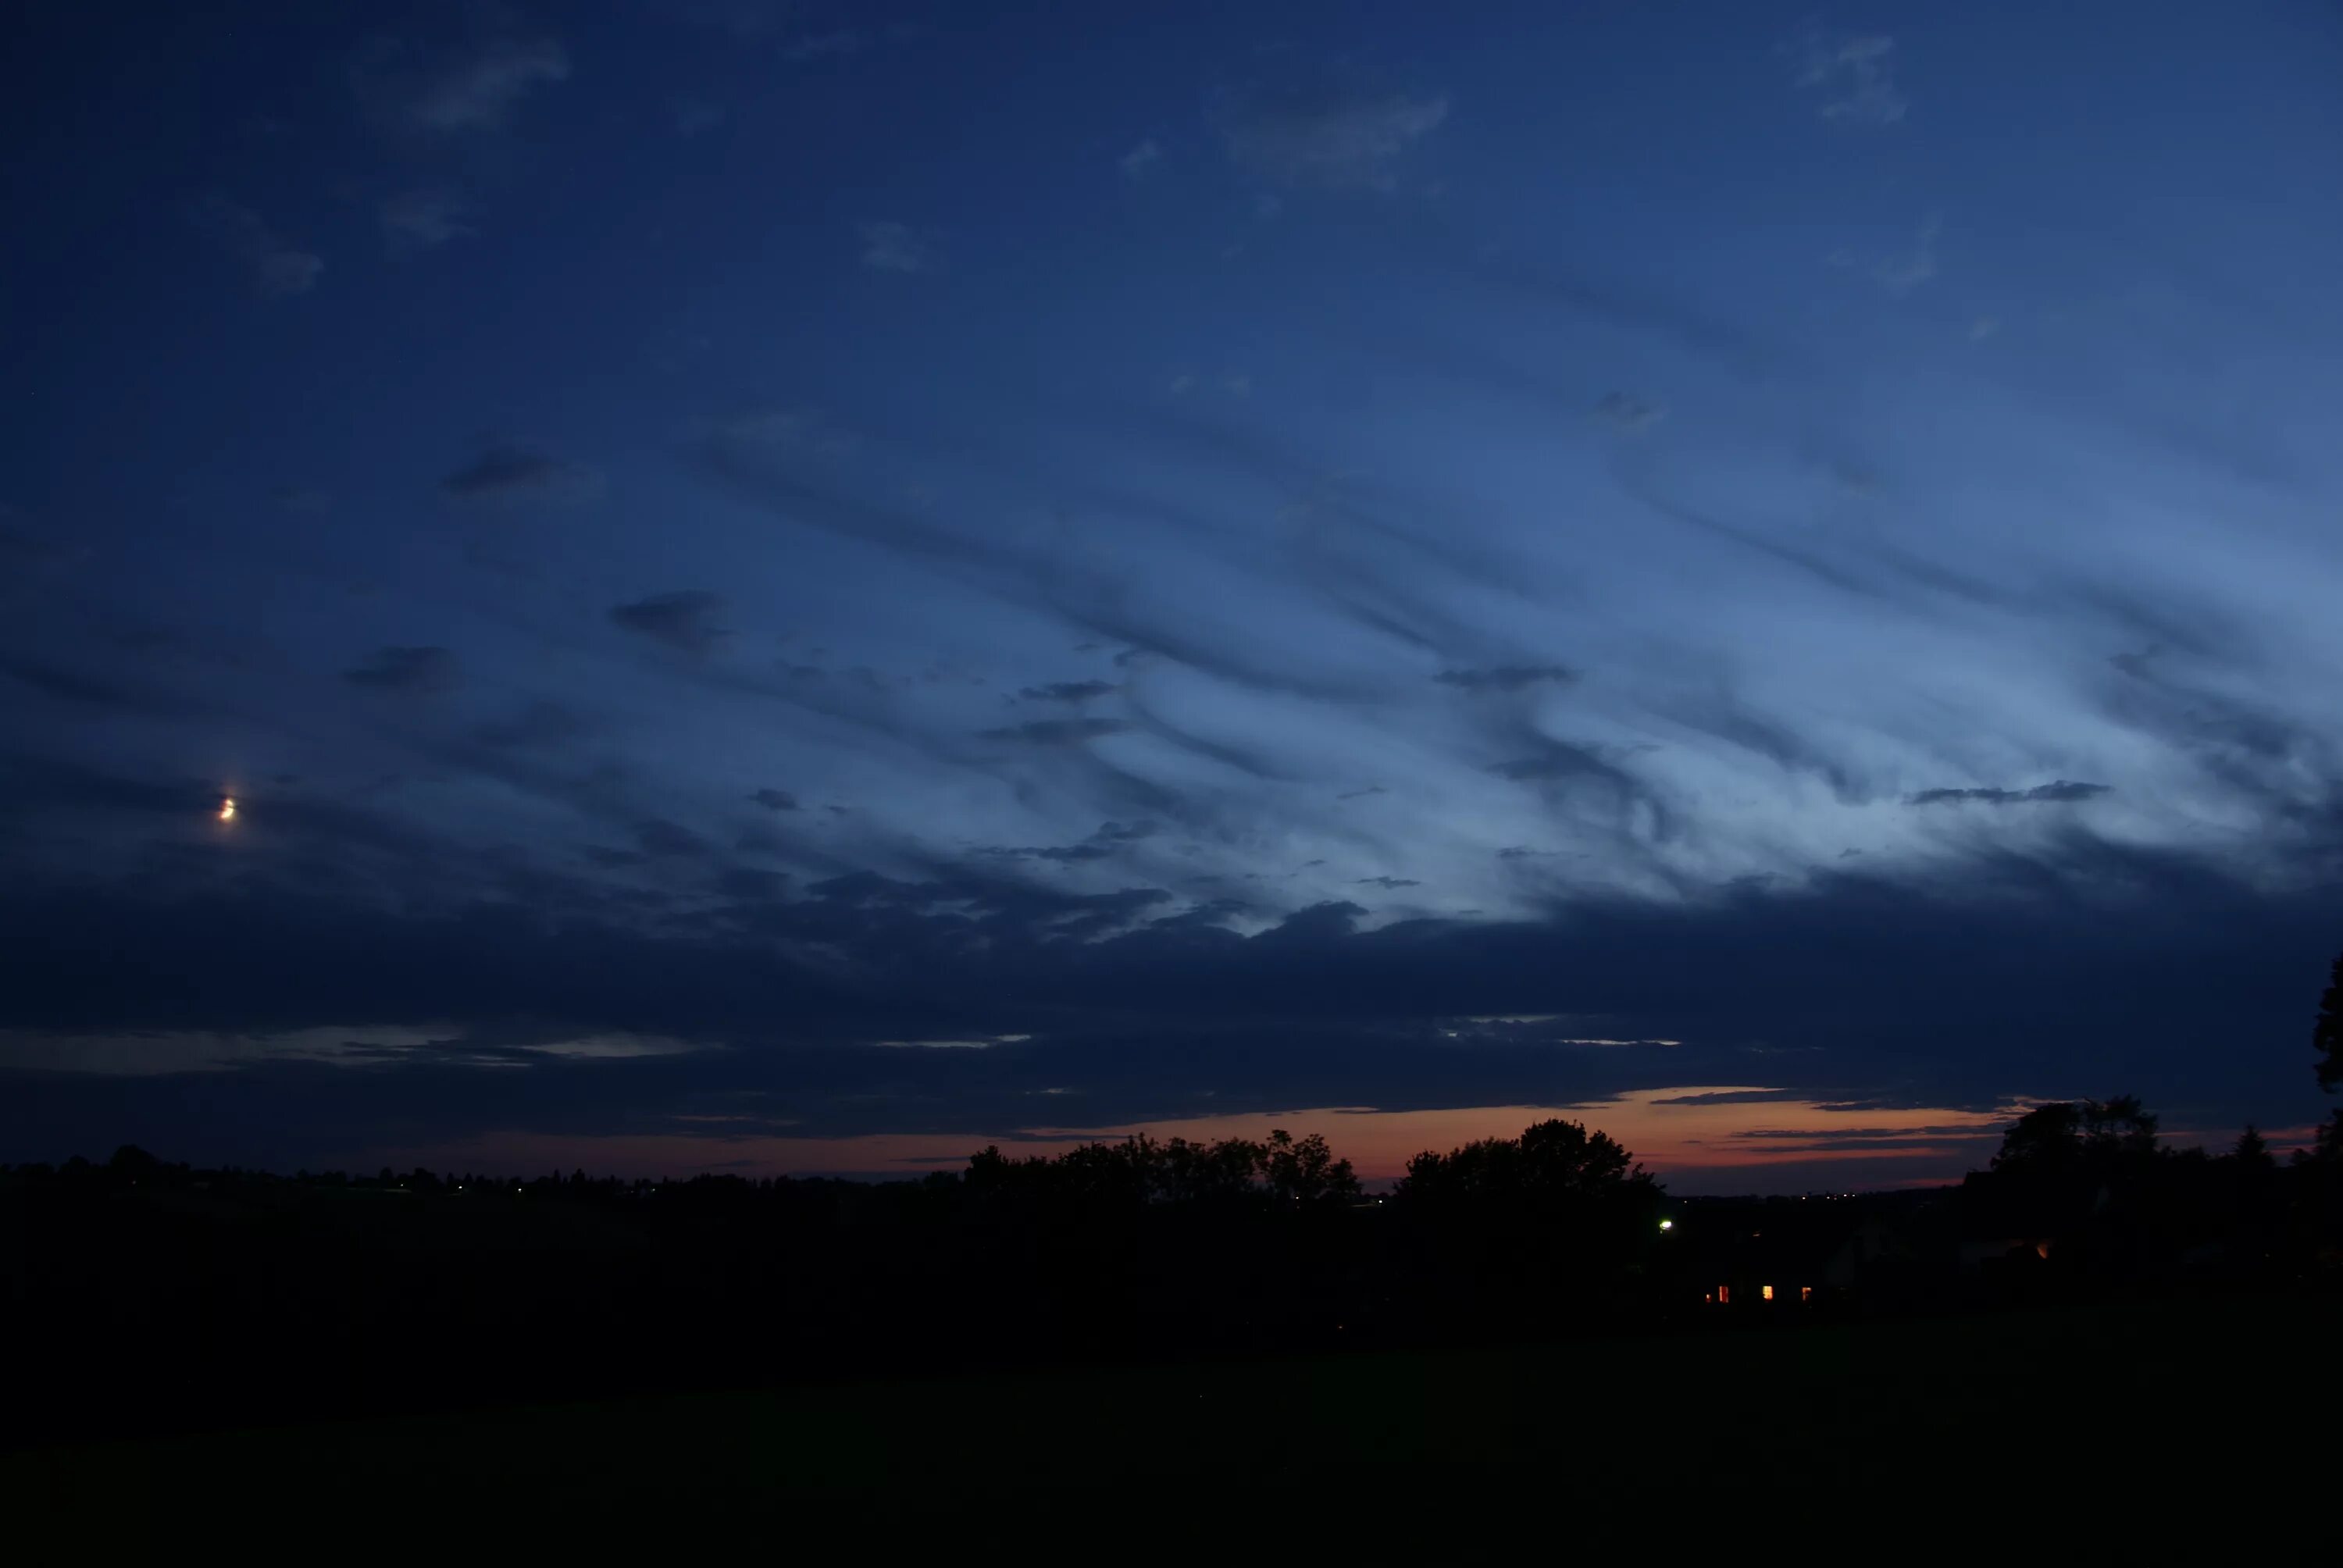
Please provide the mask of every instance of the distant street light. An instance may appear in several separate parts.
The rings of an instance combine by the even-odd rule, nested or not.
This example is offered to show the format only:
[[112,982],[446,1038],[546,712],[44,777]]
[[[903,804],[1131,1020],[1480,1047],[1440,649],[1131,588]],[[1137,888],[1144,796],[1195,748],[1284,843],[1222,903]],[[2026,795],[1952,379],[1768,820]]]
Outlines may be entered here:
[[1663,1219],[1659,1223],[1659,1229],[1664,1231],[1672,1231],[1674,1221],[1669,1219]]

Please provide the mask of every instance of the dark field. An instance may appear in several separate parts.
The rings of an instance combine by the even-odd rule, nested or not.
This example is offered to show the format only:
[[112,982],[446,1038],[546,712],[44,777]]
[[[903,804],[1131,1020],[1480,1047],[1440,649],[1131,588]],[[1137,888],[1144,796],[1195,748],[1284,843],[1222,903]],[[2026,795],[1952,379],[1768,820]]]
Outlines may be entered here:
[[558,1405],[68,1446],[5,1456],[6,1517],[76,1551],[166,1550],[206,1534],[320,1517],[337,1533],[508,1528],[530,1533],[693,1532],[754,1518],[893,1526],[1005,1513],[1038,1518],[1121,1498],[1194,1515],[1281,1496],[1397,1508],[1531,1486],[1546,1505],[1612,1512],[1629,1506],[1765,1503],[1803,1513],[1891,1503],[2002,1516],[2109,1490],[2139,1499],[2209,1504],[2250,1494],[2311,1508],[2332,1461],[2305,1436],[2335,1319],[2331,1302],[2283,1295],[2182,1300],[1877,1323],[1696,1332],[1474,1351],[1392,1352],[1051,1372]]

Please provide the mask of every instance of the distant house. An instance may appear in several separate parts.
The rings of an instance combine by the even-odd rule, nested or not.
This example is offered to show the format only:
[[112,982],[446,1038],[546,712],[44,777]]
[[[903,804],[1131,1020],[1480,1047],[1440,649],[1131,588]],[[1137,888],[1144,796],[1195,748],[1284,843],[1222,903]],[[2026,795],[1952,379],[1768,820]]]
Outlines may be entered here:
[[1852,1282],[1851,1266],[1841,1258],[1850,1247],[1845,1216],[1824,1216],[1810,1210],[1769,1205],[1740,1211],[1725,1209],[1689,1217],[1684,1227],[1688,1265],[1704,1305],[1737,1311],[1786,1310],[1810,1305]]
[[2020,1234],[1966,1238],[1958,1242],[1956,1251],[1957,1266],[1964,1271],[1974,1271],[2006,1262],[2049,1259],[2053,1250],[2052,1238]]
[[1684,1243],[1671,1272],[1684,1301],[1695,1292],[1703,1308],[1725,1308],[1735,1312],[1780,1311],[1874,1296],[1907,1288],[1927,1250],[1914,1228],[1926,1218],[1916,1197],[1891,1193],[1874,1198],[1708,1201],[1688,1206],[1684,1221],[1672,1233]]

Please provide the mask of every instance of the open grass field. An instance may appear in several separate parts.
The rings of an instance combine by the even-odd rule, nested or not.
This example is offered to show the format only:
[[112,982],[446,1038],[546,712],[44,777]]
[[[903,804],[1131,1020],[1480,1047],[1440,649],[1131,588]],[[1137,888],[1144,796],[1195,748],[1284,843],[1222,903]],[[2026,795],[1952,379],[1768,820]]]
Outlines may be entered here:
[[1553,1505],[1614,1513],[1659,1503],[1773,1500],[1809,1510],[1896,1500],[1991,1513],[2115,1487],[2133,1495],[2310,1497],[2332,1449],[2310,1419],[2325,1396],[2336,1323],[2331,1302],[2278,1297],[2137,1303],[1962,1318],[1599,1339],[1512,1348],[1120,1368],[535,1407],[24,1451],[3,1457],[7,1518],[81,1551],[154,1550],[300,1513],[359,1540],[385,1532],[498,1529],[615,1540],[619,1533],[817,1517],[882,1530],[927,1515],[1051,1514],[1116,1496],[1206,1511],[1241,1497],[1381,1502],[1529,1484]]

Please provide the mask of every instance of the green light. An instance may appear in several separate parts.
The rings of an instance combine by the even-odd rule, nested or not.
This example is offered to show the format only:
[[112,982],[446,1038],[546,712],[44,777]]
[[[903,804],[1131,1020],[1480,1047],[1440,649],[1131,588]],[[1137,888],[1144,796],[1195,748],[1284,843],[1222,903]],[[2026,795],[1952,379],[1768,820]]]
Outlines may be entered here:
[[1664,1218],[1659,1223],[1659,1229],[1664,1231],[1672,1230],[1674,1221]]

